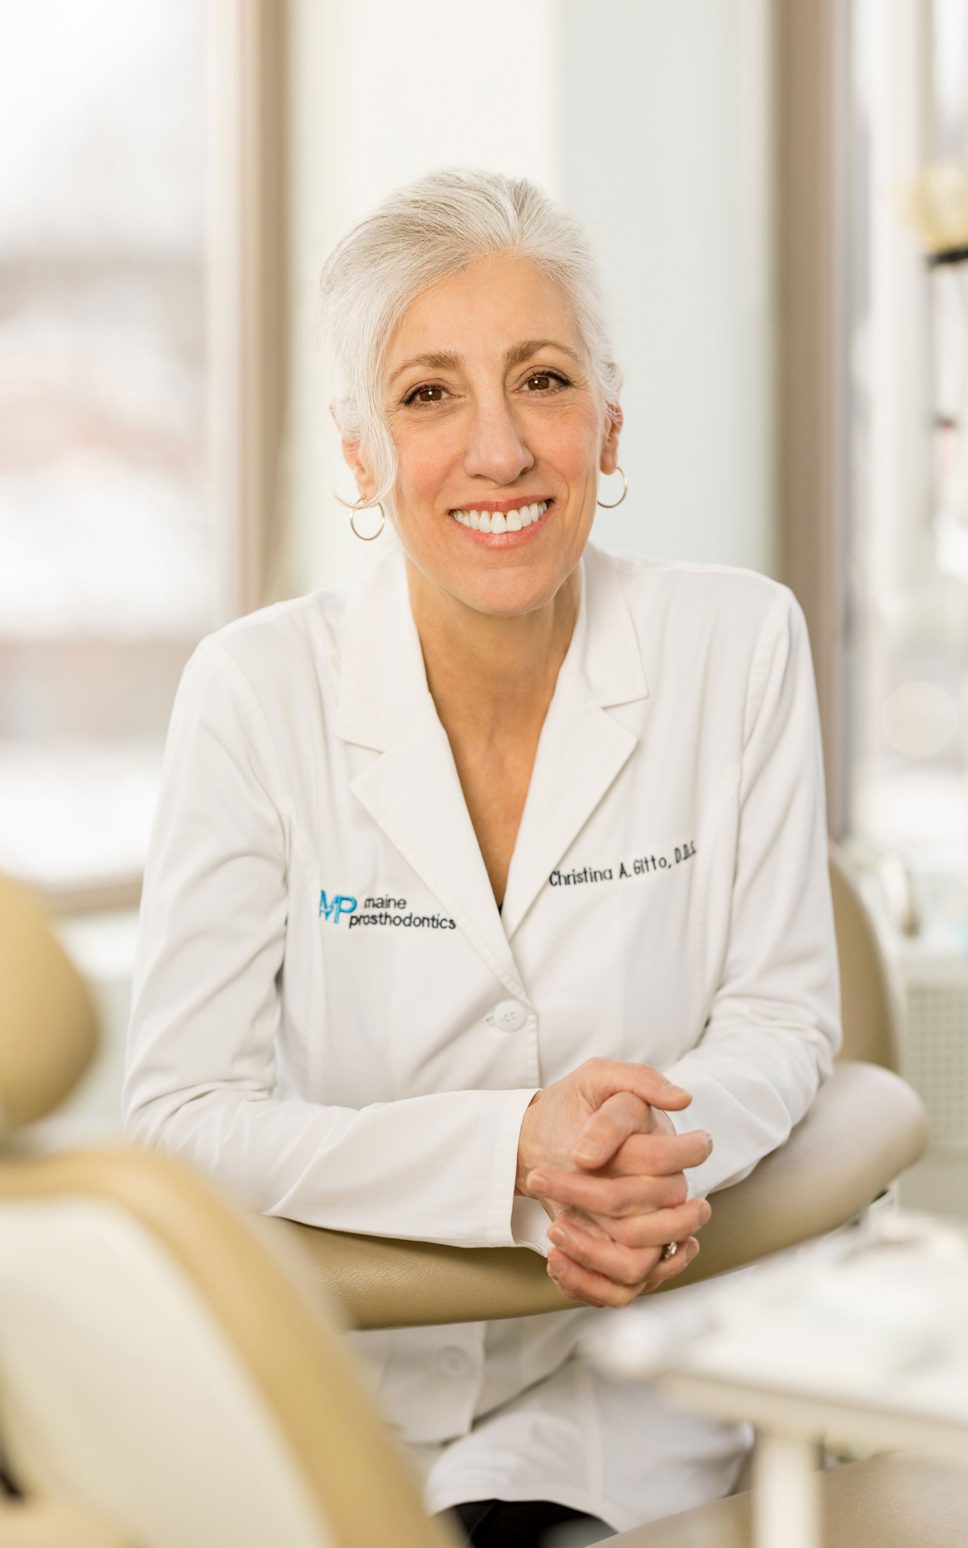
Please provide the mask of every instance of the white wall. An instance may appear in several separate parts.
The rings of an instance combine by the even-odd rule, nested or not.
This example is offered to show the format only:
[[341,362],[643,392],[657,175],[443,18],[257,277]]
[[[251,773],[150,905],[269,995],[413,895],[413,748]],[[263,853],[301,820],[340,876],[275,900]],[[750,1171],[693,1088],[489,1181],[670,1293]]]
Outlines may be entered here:
[[414,9],[383,0],[294,0],[291,15],[293,181],[291,383],[289,478],[293,531],[287,587],[294,591],[343,581],[370,554],[349,535],[347,516],[331,491],[352,492],[326,412],[321,353],[315,336],[315,277],[332,242],[390,188],[437,165],[468,163],[532,176],[585,220],[599,248],[614,300],[619,351],[626,369],[624,465],[632,491],[620,510],[598,515],[594,538],[605,546],[770,569],[773,565],[771,351],[769,0],[695,0],[678,8],[660,0],[495,0],[487,9],[431,0]]
[[356,495],[328,416],[324,366],[316,336],[316,281],[323,257],[344,231],[392,188],[441,165],[471,165],[529,176],[553,191],[558,185],[558,6],[555,0],[491,0],[486,8],[438,0],[424,0],[416,9],[389,0],[293,0],[290,33],[293,232],[289,267],[294,303],[291,337],[289,482],[294,538],[289,574],[292,591],[345,579],[371,553],[349,533],[348,514],[333,498],[334,487],[348,498]]
[[771,371],[772,307],[768,0],[693,0],[677,7],[659,0],[569,0],[561,8],[560,126],[561,196],[595,235],[613,288],[619,352],[626,371],[622,463],[630,482],[630,495],[619,511],[598,513],[594,540],[606,546],[694,560],[736,563],[770,571],[773,559]]

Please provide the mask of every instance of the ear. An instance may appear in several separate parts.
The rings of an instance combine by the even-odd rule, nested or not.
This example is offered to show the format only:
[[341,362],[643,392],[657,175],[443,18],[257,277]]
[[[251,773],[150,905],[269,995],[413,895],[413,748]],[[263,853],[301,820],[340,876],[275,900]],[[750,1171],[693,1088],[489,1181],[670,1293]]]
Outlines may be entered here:
[[370,474],[368,466],[362,454],[360,443],[342,437],[341,446],[344,458],[354,475],[360,495],[367,500],[371,498],[376,486]]
[[606,419],[599,464],[601,472],[607,474],[614,472],[617,466],[619,442],[623,421],[623,414],[620,406],[616,404],[606,410]]

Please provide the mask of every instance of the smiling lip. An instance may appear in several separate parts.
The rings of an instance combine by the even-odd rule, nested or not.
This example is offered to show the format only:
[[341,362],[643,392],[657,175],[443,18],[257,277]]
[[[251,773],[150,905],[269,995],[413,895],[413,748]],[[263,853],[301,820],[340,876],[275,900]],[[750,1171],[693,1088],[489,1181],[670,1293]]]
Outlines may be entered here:
[[455,510],[465,511],[470,510],[485,511],[489,513],[500,512],[505,514],[532,504],[541,503],[549,505],[553,502],[550,496],[530,495],[503,501],[483,501],[476,498],[465,505],[450,508],[451,512]]
[[[517,548],[533,541],[546,529],[554,509],[553,502],[548,502],[547,507],[539,517],[528,525],[515,532],[493,533],[481,531],[464,525],[452,517],[453,525],[462,537],[481,547],[491,550]],[[519,507],[513,505],[496,505],[491,509],[512,511]],[[477,504],[473,509],[480,511],[488,509],[486,505]]]

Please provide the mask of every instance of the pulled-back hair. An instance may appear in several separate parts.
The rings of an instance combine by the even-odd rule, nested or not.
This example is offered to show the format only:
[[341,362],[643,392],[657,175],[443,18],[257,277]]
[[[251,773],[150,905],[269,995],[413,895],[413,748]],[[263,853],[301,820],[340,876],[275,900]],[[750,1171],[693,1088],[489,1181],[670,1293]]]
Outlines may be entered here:
[[396,190],[344,237],[326,261],[320,278],[324,317],[336,387],[333,409],[342,436],[364,447],[377,488],[370,504],[387,497],[396,478],[395,450],[386,422],[381,380],[386,345],[410,304],[433,284],[485,256],[504,252],[529,259],[566,293],[606,413],[617,406],[622,374],[614,359],[601,279],[592,246],[578,222],[529,181],[482,171],[445,168]]

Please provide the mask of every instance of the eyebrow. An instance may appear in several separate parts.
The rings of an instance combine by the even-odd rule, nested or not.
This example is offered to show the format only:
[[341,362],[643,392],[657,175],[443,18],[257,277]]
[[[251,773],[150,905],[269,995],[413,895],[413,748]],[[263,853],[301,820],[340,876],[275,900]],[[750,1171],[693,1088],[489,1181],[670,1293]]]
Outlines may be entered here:
[[[530,339],[511,346],[505,353],[504,359],[506,368],[510,368],[521,363],[544,348],[552,347],[564,353],[580,364],[580,358],[573,349],[559,341],[548,339]],[[404,372],[414,367],[421,366],[439,370],[456,369],[462,364],[462,357],[456,353],[445,351],[427,353],[413,357],[402,364],[392,373],[388,381],[388,387]]]

